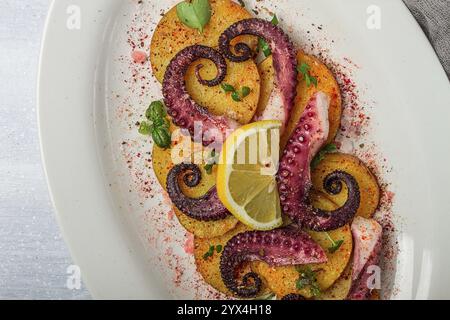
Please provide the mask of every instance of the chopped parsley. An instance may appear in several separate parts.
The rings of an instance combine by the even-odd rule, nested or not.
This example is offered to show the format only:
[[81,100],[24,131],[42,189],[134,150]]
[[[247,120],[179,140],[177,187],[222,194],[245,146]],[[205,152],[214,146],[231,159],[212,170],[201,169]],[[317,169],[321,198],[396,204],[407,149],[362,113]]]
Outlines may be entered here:
[[[272,53],[271,49],[269,45],[264,39],[260,38],[258,40],[258,46],[260,51],[263,52],[265,57],[269,57]],[[271,23],[276,26],[277,25],[279,24],[279,20],[276,14],[274,14],[272,18]]]
[[311,269],[311,267],[307,266],[305,267],[297,267],[296,269],[299,274],[299,277],[296,282],[296,287],[298,290],[302,290],[307,288],[309,287],[311,295],[315,297],[317,297],[321,295],[321,291],[317,281],[317,277],[316,272]]
[[206,260],[214,255],[214,252],[221,253],[223,249],[223,246],[221,245],[216,245],[218,246],[212,245],[211,244],[207,252],[203,255],[203,259]]
[[214,148],[211,152],[210,157],[207,161],[207,163],[204,167],[205,170],[207,174],[212,174],[212,170],[215,164],[217,164],[218,160],[218,156],[215,151]]
[[249,87],[245,86],[238,90],[233,86],[229,84],[225,83],[222,83],[221,86],[222,90],[226,93],[231,93],[231,96],[234,101],[239,102],[240,102],[251,93],[251,89]]
[[310,73],[310,67],[307,63],[303,62],[302,62],[300,66],[297,66],[297,71],[302,74],[305,80],[307,87],[310,87],[312,83],[316,87],[318,86],[318,82],[317,78],[312,76]]
[[341,247],[344,242],[344,240],[343,239],[336,241],[333,239],[331,237],[327,231],[326,233],[325,233],[328,239],[331,243],[332,245],[329,247],[328,248],[329,253],[335,253]]

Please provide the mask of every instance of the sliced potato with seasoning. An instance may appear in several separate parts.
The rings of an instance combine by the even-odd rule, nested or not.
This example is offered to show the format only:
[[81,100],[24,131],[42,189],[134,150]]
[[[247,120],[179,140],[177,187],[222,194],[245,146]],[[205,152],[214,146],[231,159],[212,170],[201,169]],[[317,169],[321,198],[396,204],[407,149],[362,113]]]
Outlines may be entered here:
[[[367,218],[371,218],[377,209],[379,204],[380,196],[380,189],[377,180],[363,162],[356,157],[351,155],[339,153],[334,153],[330,154],[327,154],[324,158],[312,172],[312,180],[314,188],[324,193],[323,186],[323,181],[327,175],[336,170],[341,170],[347,172],[355,178],[359,186],[361,200],[357,215]],[[342,190],[338,195],[326,195],[339,206],[343,205],[347,199],[347,189],[344,183]]]
[[[218,254],[217,249],[218,245],[223,250],[227,242],[234,236],[240,233],[250,230],[249,228],[244,225],[239,223],[236,228],[230,231],[222,236],[208,239],[195,237],[194,244],[194,254],[197,270],[202,276],[206,282],[219,291],[230,296],[234,296],[232,292],[229,291],[223,282],[220,271],[220,262],[221,252]],[[238,277],[252,271],[248,263],[240,269]],[[259,296],[264,296],[269,292],[264,282]],[[210,251],[210,247],[214,247],[215,251]],[[211,254],[204,255],[209,252],[214,252]]]
[[[230,26],[236,22],[245,19],[252,18],[252,15],[244,8],[235,2],[228,0],[210,0],[212,12],[211,18],[202,33],[195,29],[185,26],[178,18],[176,6],[166,12],[158,24],[152,37],[150,52],[150,59],[152,66],[153,72],[158,81],[162,82],[167,67],[172,59],[178,52],[187,47],[195,44],[199,44],[214,48],[218,47],[219,36]],[[251,48],[255,49],[258,41],[256,37],[250,36],[240,36],[232,41],[232,45],[241,42],[248,44]]]
[[[202,32],[186,26],[178,19],[176,5],[164,15],[153,33],[150,51],[150,59],[154,76],[162,83],[166,69],[173,57],[184,48],[196,44],[200,44],[217,48],[220,35],[231,25],[238,21],[253,17],[246,9],[231,0],[210,0],[212,11],[211,19]],[[230,93],[222,92],[220,85],[212,87],[204,86],[199,83],[195,74],[195,65],[204,64],[200,72],[204,79],[212,79],[216,76],[217,70],[215,66],[210,60],[201,59],[189,67],[185,79],[187,88],[189,93],[196,102],[205,107],[213,114],[226,115],[242,124],[250,122],[257,108],[260,94],[260,80],[257,67],[251,59],[241,63],[227,62],[227,75],[224,82],[234,86],[238,90],[247,87],[251,89],[250,94],[239,102],[233,100]],[[240,42],[248,44],[252,49],[256,49],[257,43],[257,38],[252,36],[241,36],[231,41],[232,46]]]
[[[294,107],[292,111],[284,134],[281,140],[281,149],[283,149],[296,126],[307,104],[314,94],[321,91],[327,94],[331,98],[329,111],[330,131],[329,137],[327,143],[332,142],[337,134],[341,124],[342,106],[342,100],[339,86],[332,72],[328,69],[326,65],[317,58],[306,54],[300,51],[297,56],[299,66],[303,63],[307,63],[310,67],[309,74],[318,79],[318,84],[316,88],[313,84],[308,87],[301,72],[298,76],[299,82],[297,89],[297,94]],[[261,93],[257,113],[261,113],[269,103],[274,86],[274,74],[271,56],[262,62],[259,66],[259,70],[261,79]]]
[[217,71],[214,65],[211,61],[205,59],[201,59],[192,64],[189,68],[186,77],[186,84],[188,92],[194,100],[201,105],[206,107],[210,113],[217,115],[225,115],[230,118],[235,120],[242,124],[246,124],[251,121],[256,111],[260,95],[260,78],[257,66],[253,61],[249,61],[242,63],[233,63],[227,60],[228,70],[223,83],[231,85],[239,92],[245,87],[250,88],[250,93],[239,101],[234,101],[230,92],[224,92],[220,86],[208,87],[203,85],[198,82],[195,74],[195,67],[200,64],[204,66],[200,70],[200,74],[203,79],[213,79]]
[[343,300],[347,297],[351,287],[352,282],[351,277],[351,263],[350,261],[346,268],[342,274],[332,286],[327,290],[323,292],[320,296],[315,299],[319,300]]
[[[317,283],[321,291],[325,291],[332,286],[344,271],[349,262],[353,246],[352,236],[349,224],[343,227],[329,232],[328,233],[334,241],[343,240],[343,242],[339,249],[331,254],[328,250],[332,244],[325,232],[308,232],[311,236],[326,252],[328,259],[327,263],[306,265],[300,266],[300,268],[304,268],[309,267],[316,272]],[[264,278],[270,289],[280,298],[292,293],[299,294],[307,298],[312,298],[313,296],[309,287],[298,290],[296,285],[299,278],[299,273],[296,266],[272,267],[263,262],[254,262],[252,265],[253,270]],[[333,210],[338,206],[321,194],[316,194],[311,196],[313,205],[324,210]]]
[[[191,147],[189,154],[196,154],[201,158],[199,154],[202,150],[206,153],[210,152],[199,144],[194,144],[189,137],[178,135],[174,133],[171,149],[162,149],[154,145],[152,157],[153,165],[153,169],[158,180],[162,187],[166,190],[166,182],[168,173],[174,165],[172,157],[172,152],[183,149],[185,151],[189,149],[185,147],[187,145]],[[197,237],[204,238],[220,236],[233,229],[239,221],[231,215],[223,220],[213,221],[200,221],[189,217],[174,207],[175,214],[183,227],[188,231],[192,233]],[[209,189],[215,185],[216,181],[216,172],[215,167],[210,175],[206,172],[203,165],[198,165],[202,172],[202,179],[200,184],[194,188],[188,188],[180,179],[180,185],[183,192],[190,197],[199,197],[205,194]],[[178,128],[171,124],[170,132],[174,132]],[[208,159],[207,154],[202,159]],[[184,157],[180,154],[176,156]]]

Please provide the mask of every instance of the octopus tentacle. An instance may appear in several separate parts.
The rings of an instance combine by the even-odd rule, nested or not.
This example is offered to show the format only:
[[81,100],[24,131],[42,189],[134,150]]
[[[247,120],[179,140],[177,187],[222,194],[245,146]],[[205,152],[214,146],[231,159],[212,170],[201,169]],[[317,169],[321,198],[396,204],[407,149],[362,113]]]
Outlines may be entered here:
[[367,219],[360,217],[356,217],[352,223],[351,229],[354,241],[354,247],[352,271],[352,284],[347,299],[350,300],[364,300],[369,298],[372,290],[369,281],[373,274],[369,268],[375,266],[379,265],[382,246],[382,226],[376,221],[372,219]]
[[[224,80],[227,70],[226,60],[221,53],[212,48],[200,45],[193,45],[182,50],[174,57],[167,68],[164,78],[162,88],[165,103],[175,125],[188,130],[192,137],[194,136],[194,129],[197,122],[200,126],[202,143],[206,146],[216,141],[219,146],[230,130],[236,129],[238,126],[237,122],[224,116],[217,116],[210,114],[206,108],[196,103],[190,96],[187,91],[184,77],[190,65],[198,59],[203,58],[213,61],[216,66],[218,71],[216,77],[211,80],[206,80],[202,79],[199,72],[202,66],[201,64],[196,67],[196,75],[200,83],[207,86],[214,86],[219,84]],[[205,131],[209,133],[206,137]]]
[[239,234],[230,239],[223,250],[220,263],[220,269],[223,281],[229,290],[241,297],[251,297],[256,295],[260,291],[261,285],[261,280],[258,275],[251,273],[245,275],[240,284],[236,278],[236,272],[243,263],[253,261],[263,261],[272,266],[277,266],[296,265],[314,263],[322,263],[327,261],[327,256],[321,247],[316,243],[312,239],[309,235],[298,228],[294,227],[286,227],[269,231],[250,231]]
[[348,223],[354,216],[360,204],[360,195],[358,183],[350,174],[340,171],[332,172],[324,181],[324,189],[331,194],[339,193],[342,188],[341,183],[345,183],[348,189],[348,198],[344,206],[334,211],[326,211],[313,208],[307,201],[309,192],[311,188],[310,162],[325,142],[328,136],[329,128],[328,116],[329,98],[323,93],[319,92],[309,102],[298,124],[288,142],[281,159],[278,175],[278,185],[282,210],[294,221],[303,227],[316,231],[327,231],[336,229]]
[[[279,27],[274,25],[270,22],[262,19],[253,18],[239,21],[232,25],[226,30],[222,34],[219,39],[219,49],[228,59],[234,62],[240,62],[248,60],[252,57],[252,52],[249,46],[244,43],[238,43],[234,48],[237,55],[231,51],[231,41],[239,35],[253,35],[264,39],[269,45],[271,49],[273,58],[273,65],[275,73],[275,89],[279,92],[283,106],[282,110],[266,110],[258,120],[282,120],[282,128],[283,130],[289,118],[297,92],[297,86],[298,82],[297,75],[297,66],[296,49],[286,33]],[[277,114],[278,119],[274,119],[274,114]],[[279,104],[276,108],[280,108]]]
[[230,213],[223,205],[219,199],[215,187],[209,190],[206,194],[199,198],[191,198],[185,195],[182,191],[179,184],[179,179],[182,175],[184,184],[191,188],[197,186],[201,180],[201,172],[198,166],[194,164],[183,164],[185,163],[174,166],[169,172],[167,178],[167,189],[169,196],[173,203],[181,212],[194,219],[204,221],[211,221],[220,220],[226,218]]

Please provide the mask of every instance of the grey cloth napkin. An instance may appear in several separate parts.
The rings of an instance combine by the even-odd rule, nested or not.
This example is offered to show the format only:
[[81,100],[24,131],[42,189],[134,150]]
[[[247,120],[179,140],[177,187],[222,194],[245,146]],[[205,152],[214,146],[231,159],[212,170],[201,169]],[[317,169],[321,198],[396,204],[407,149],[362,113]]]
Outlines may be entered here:
[[450,80],[450,0],[403,0],[419,23],[432,44]]

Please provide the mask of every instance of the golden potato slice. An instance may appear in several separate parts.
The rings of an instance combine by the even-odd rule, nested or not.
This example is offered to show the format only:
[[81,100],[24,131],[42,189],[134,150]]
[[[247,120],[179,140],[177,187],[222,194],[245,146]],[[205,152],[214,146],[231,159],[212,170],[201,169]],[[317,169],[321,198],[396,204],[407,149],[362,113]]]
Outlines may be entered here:
[[[342,240],[344,241],[340,248],[334,253],[329,253],[328,248],[332,245],[325,232],[308,232],[311,236],[325,251],[328,258],[328,262],[323,264],[315,264],[308,265],[317,273],[317,282],[321,290],[324,291],[331,287],[341,275],[348,264],[352,251],[353,243],[350,225],[343,226],[345,227],[328,232],[331,238],[335,241]],[[313,297],[308,287],[299,291],[296,287],[296,283],[299,277],[299,273],[295,266],[277,267],[272,267],[263,262],[254,262],[252,265],[253,270],[264,278],[269,288],[276,294],[279,299],[288,294],[297,293],[307,298]],[[311,200],[313,205],[324,210],[333,210],[338,207],[323,194],[314,192],[311,196]]]
[[[172,161],[172,152],[177,151],[177,145],[182,148],[186,145],[190,146],[191,154],[202,152],[209,154],[211,152],[199,145],[192,142],[190,137],[181,137],[172,139],[172,149],[162,149],[154,145],[152,157],[153,165],[153,169],[160,184],[166,189],[166,182],[168,173],[174,165]],[[238,220],[231,215],[225,219],[216,221],[199,221],[189,217],[174,207],[175,213],[179,221],[184,228],[198,237],[205,238],[220,236],[237,226]],[[202,172],[202,179],[200,184],[194,188],[188,188],[180,181],[181,188],[185,194],[191,197],[199,197],[205,194],[216,182],[216,176],[215,167],[211,175],[206,173],[202,165],[199,165]],[[171,130],[173,132],[177,129],[172,123]],[[204,159],[209,158],[205,155]]]
[[346,299],[350,290],[352,282],[351,277],[351,263],[349,263],[344,271],[337,281],[327,290],[323,292],[320,296],[315,299],[319,300],[342,300]]
[[[150,52],[150,59],[155,76],[161,83],[166,69],[173,57],[180,51],[186,47],[196,44],[200,44],[211,47],[218,47],[218,41],[220,36],[229,26],[238,21],[252,17],[249,12],[238,4],[230,0],[210,0],[212,11],[211,19],[204,29],[202,33],[195,29],[190,28],[186,26],[178,19],[176,5],[165,13],[156,28],[152,37]],[[233,45],[239,42],[247,43],[252,48],[256,48],[258,39],[252,36],[241,36],[233,40],[231,44]],[[229,73],[233,73],[231,69]]]
[[[299,66],[304,62],[310,66],[310,74],[318,79],[318,87],[312,85],[308,88],[302,74],[298,74],[299,83],[297,90],[297,95],[290,119],[287,125],[286,130],[281,140],[281,147],[283,149],[296,126],[308,102],[315,93],[321,91],[329,95],[331,101],[329,111],[330,131],[328,143],[333,141],[340,127],[342,111],[342,100],[339,86],[332,73],[325,64],[315,57],[299,52],[297,57]],[[268,103],[273,90],[274,77],[274,73],[272,65],[272,59],[270,56],[259,65],[259,69],[261,80],[261,93],[257,111],[259,113],[264,110]]]
[[[335,240],[344,240],[343,244],[336,252],[332,253],[328,252],[331,243],[324,232],[309,232],[312,238],[327,252],[328,262],[323,264],[309,265],[314,272],[315,270],[317,277],[317,282],[321,290],[324,291],[331,287],[335,281],[339,278],[347,265],[350,258],[353,244],[350,226],[347,225],[339,229],[335,230],[329,232],[330,237]],[[276,267],[272,267],[263,262],[255,262],[252,266],[253,270],[264,278],[270,289],[280,298],[291,293],[297,293],[307,298],[313,297],[308,287],[300,290],[296,289],[296,283],[299,278],[299,273],[295,266]]]
[[[377,180],[363,162],[354,156],[340,153],[327,154],[324,159],[319,164],[312,172],[312,181],[315,189],[324,192],[323,187],[323,181],[328,174],[336,170],[341,170],[347,172],[353,176],[359,184],[361,200],[360,206],[357,212],[357,215],[367,218],[371,218],[375,212],[379,204],[380,192],[379,186]],[[337,195],[326,195],[339,206],[342,206],[345,202],[347,198],[347,189],[344,184],[342,192]]]
[[[154,32],[151,45],[150,59],[155,77],[162,82],[166,68],[174,56],[185,47],[196,44],[201,44],[212,47],[217,47],[219,38],[223,31],[232,24],[243,19],[251,18],[251,14],[237,3],[229,0],[211,0],[212,16],[210,21],[201,34],[198,30],[189,28],[180,22],[177,16],[176,6],[169,10],[160,21]],[[209,109],[210,113],[221,115],[225,114],[231,118],[243,124],[250,122],[256,110],[260,94],[260,81],[257,67],[252,59],[238,64],[227,60],[227,75],[224,82],[232,85],[239,91],[245,86],[251,89],[251,94],[239,102],[233,100],[230,93],[223,93],[220,86],[210,87],[201,85],[197,80],[194,67],[200,63],[204,65],[200,73],[204,79],[213,79],[218,71],[212,62],[205,59],[201,59],[190,67],[185,78],[188,91],[194,100],[201,105]],[[247,43],[251,48],[255,49],[257,44],[257,38],[252,36],[241,36],[232,41],[233,45],[239,42]]]
[[[249,228],[244,225],[239,223],[236,228],[219,237],[207,239],[195,237],[194,244],[194,255],[198,272],[200,273],[206,282],[219,291],[230,296],[234,296],[233,293],[228,290],[222,280],[220,272],[220,261],[221,253],[214,252],[212,256],[205,259],[204,256],[209,250],[211,246],[217,247],[219,244],[223,249],[228,241],[234,236],[240,233],[250,230]],[[242,267],[239,273],[241,277],[252,270],[249,265]],[[259,295],[262,296],[269,292],[264,282],[263,281],[263,286]]]
[[230,93],[224,93],[220,86],[208,87],[200,84],[197,80],[195,73],[195,67],[201,63],[204,67],[199,71],[203,79],[213,79],[217,72],[214,65],[210,60],[202,59],[192,64],[188,70],[186,77],[186,83],[187,89],[192,98],[199,104],[208,108],[209,112],[216,115],[224,115],[237,121],[242,124],[246,124],[251,121],[256,111],[260,95],[260,78],[257,66],[253,61],[249,61],[242,63],[233,63],[227,60],[228,70],[227,75],[223,82],[232,85],[237,90],[241,90],[244,86],[251,89],[250,94],[238,102],[233,100]]

